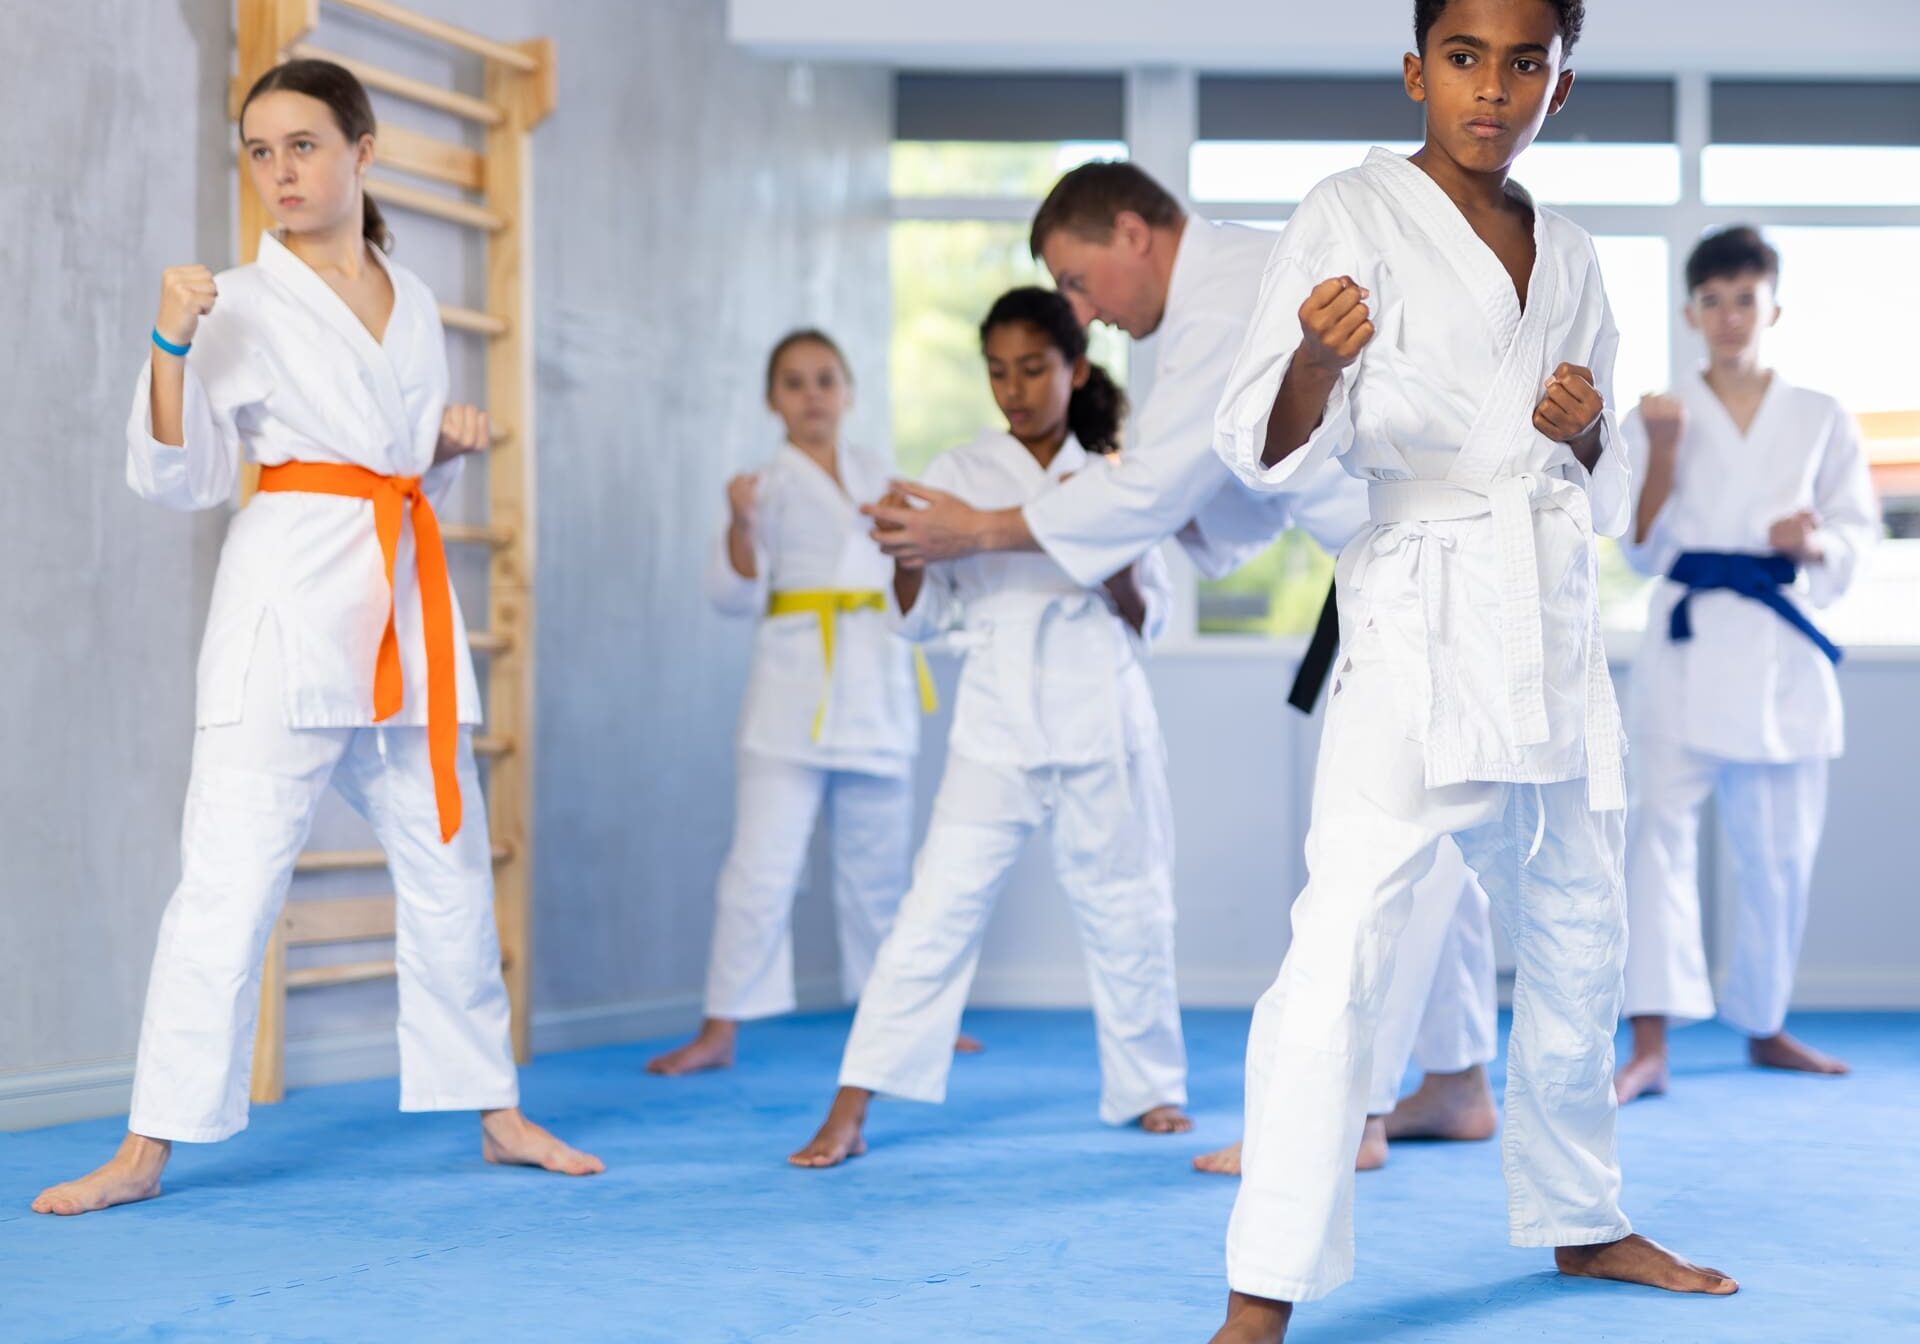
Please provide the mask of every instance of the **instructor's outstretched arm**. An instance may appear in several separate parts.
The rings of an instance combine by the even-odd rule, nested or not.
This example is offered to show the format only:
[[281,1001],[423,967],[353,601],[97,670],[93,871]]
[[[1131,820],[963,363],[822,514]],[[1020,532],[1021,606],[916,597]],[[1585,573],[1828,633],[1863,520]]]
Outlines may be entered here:
[[862,506],[861,512],[876,523],[871,535],[884,553],[898,561],[919,564],[948,560],[987,551],[1030,551],[1039,550],[1019,508],[984,510],[974,508],[950,493],[909,482],[895,482],[892,489],[911,498],[897,503],[888,499]]

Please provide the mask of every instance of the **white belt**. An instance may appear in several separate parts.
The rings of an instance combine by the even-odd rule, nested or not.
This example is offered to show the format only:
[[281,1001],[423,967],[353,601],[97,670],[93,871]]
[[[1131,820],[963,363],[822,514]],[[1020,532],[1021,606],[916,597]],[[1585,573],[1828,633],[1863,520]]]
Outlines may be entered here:
[[[1054,747],[1048,736],[1041,701],[1040,674],[1047,630],[1054,622],[1076,622],[1096,615],[1103,622],[1115,620],[1102,595],[1091,588],[1047,593],[1017,592],[994,594],[966,603],[966,624],[950,638],[951,645],[971,657],[982,652],[993,659],[996,679],[1006,688],[1006,699],[1021,704],[1028,718],[1026,751],[1035,759],[1053,759]],[[1112,701],[1115,741],[1125,742],[1118,715],[1118,668]]]
[[1375,480],[1368,483],[1369,516],[1377,527],[1491,517],[1501,572],[1498,623],[1506,676],[1509,728],[1514,746],[1538,745],[1550,738],[1544,688],[1544,643],[1533,511],[1549,507],[1562,509],[1574,520],[1586,544],[1592,612],[1588,634],[1587,683],[1584,700],[1589,805],[1596,810],[1624,808],[1624,778],[1618,709],[1611,692],[1598,617],[1598,577],[1590,505],[1584,488],[1557,476],[1527,473],[1479,485],[1429,480]]

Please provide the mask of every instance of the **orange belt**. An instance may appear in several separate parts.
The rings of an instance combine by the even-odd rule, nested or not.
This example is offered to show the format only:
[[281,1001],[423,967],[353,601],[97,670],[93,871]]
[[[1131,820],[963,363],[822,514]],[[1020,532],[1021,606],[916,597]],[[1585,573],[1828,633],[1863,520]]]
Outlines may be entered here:
[[257,488],[263,492],[302,492],[370,500],[389,585],[389,610],[375,665],[374,720],[382,723],[403,708],[404,682],[393,613],[393,585],[403,509],[411,512],[416,541],[416,556],[427,662],[427,732],[429,756],[443,843],[451,840],[461,827],[462,809],[457,767],[458,715],[451,592],[442,539],[435,515],[416,477],[387,476],[350,464],[296,461],[262,468]]

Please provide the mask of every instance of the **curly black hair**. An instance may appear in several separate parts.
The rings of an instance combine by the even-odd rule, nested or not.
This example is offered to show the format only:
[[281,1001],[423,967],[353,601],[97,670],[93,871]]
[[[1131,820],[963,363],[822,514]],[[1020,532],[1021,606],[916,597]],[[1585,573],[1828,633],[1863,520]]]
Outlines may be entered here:
[[[1558,26],[1563,40],[1563,48],[1568,51],[1574,47],[1581,33],[1585,16],[1585,0],[1542,0],[1556,9]],[[1450,0],[1414,0],[1414,26],[1417,51],[1424,52],[1429,34]]]
[[[978,329],[983,346],[994,328],[1023,322],[1042,332],[1070,363],[1087,355],[1088,337],[1067,300],[1057,291],[1027,285],[1010,290],[997,299]],[[1068,409],[1068,428],[1086,451],[1104,454],[1119,450],[1121,430],[1128,407],[1126,395],[1099,364],[1090,362],[1087,382],[1073,391]]]

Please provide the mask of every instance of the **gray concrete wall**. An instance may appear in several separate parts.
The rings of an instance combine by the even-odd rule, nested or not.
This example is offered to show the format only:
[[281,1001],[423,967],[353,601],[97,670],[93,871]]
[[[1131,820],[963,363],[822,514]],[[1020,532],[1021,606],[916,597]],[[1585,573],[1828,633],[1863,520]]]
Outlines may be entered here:
[[12,328],[0,361],[0,398],[10,431],[0,498],[0,1072],[104,1060],[130,1054],[159,913],[177,866],[177,832],[191,740],[194,660],[224,520],[214,515],[180,516],[142,503],[123,485],[123,426],[165,265],[232,255],[224,107],[227,6],[218,0],[132,5],[93,0],[52,5],[6,0],[0,6],[9,64],[0,100],[0,280]]
[[[888,76],[881,72],[791,71],[728,50],[717,0],[547,6],[563,72],[559,109],[541,135],[536,174],[541,451],[536,995],[544,1013],[696,995],[703,982],[712,888],[731,822],[731,745],[750,628],[715,618],[699,593],[728,475],[764,459],[781,437],[761,395],[765,351],[783,330],[820,323],[846,343],[862,395],[853,431],[871,441],[886,428]],[[823,892],[816,892],[797,929],[801,979],[829,975],[834,964]]]
[[[540,429],[536,921],[536,1020],[546,1046],[693,1021],[711,913],[711,887],[731,820],[731,740],[750,632],[708,612],[698,582],[726,476],[770,452],[778,429],[760,404],[760,361],[779,332],[801,322],[826,324],[848,345],[863,392],[856,431],[871,440],[885,428],[887,77],[878,71],[792,70],[729,50],[720,0],[427,1],[417,7],[494,35],[552,35],[560,69],[559,107],[535,141],[535,311]],[[178,517],[140,503],[121,483],[121,426],[164,264],[233,257],[231,140],[224,113],[231,16],[224,0],[142,5],[0,1],[0,26],[13,40],[0,114],[0,282],[22,324],[0,377],[15,434],[0,505],[0,996],[0,1112],[25,1095],[61,1093],[36,1114],[68,1114],[81,1090],[110,1110],[132,1051],[154,930],[177,871],[177,826],[190,749],[194,659],[224,517]],[[289,1022],[293,1078],[366,1072],[390,1057],[391,987],[375,985],[297,998]],[[445,226],[393,213],[400,256],[451,302],[478,301],[476,252]],[[407,72],[474,83],[473,70],[421,44],[328,16],[323,41]],[[808,900],[798,930],[802,982],[826,983],[834,958],[824,901]],[[320,844],[361,844],[358,820],[329,807],[315,829]],[[480,397],[477,360],[455,349],[456,395]],[[395,121],[447,136],[456,128],[386,103]],[[482,574],[456,570],[469,613],[481,611]],[[335,895],[359,881],[342,878],[307,891]]]

